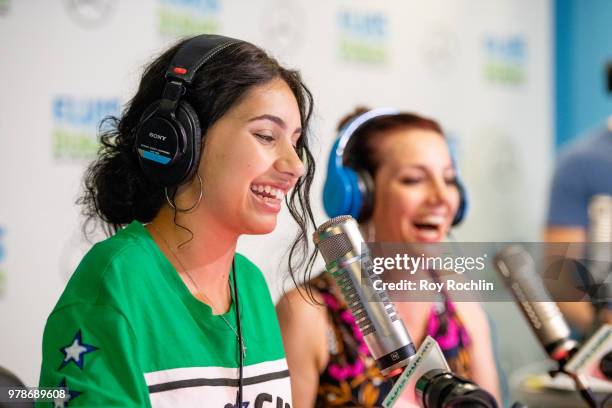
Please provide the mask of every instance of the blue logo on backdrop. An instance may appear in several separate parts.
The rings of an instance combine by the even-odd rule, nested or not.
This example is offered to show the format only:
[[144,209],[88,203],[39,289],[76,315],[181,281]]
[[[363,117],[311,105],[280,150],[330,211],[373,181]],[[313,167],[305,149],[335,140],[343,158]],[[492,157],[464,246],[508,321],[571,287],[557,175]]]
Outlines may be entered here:
[[380,12],[340,11],[337,15],[337,24],[338,30],[337,45],[340,58],[349,62],[357,62],[371,64],[381,64],[386,62],[388,57],[388,51],[389,25],[387,16]]
[[0,225],[0,298],[4,296],[6,289],[6,274],[4,266],[5,252],[5,247],[4,238],[5,232],[4,228]]
[[119,98],[78,97],[66,95],[54,97],[52,104],[53,127],[52,134],[54,158],[59,161],[88,161],[94,158],[99,147],[98,136],[98,128],[102,119],[110,115],[115,116],[120,115],[121,104]]
[[527,79],[526,69],[527,61],[527,43],[523,36],[519,35],[505,36],[499,36],[487,35],[484,39],[483,45],[484,59],[485,60],[483,69],[485,78],[491,82],[512,85],[522,85]]
[[176,37],[204,34],[212,34],[219,33],[221,25],[220,18],[221,8],[221,0],[159,0],[158,19],[159,17],[159,33],[165,36]]

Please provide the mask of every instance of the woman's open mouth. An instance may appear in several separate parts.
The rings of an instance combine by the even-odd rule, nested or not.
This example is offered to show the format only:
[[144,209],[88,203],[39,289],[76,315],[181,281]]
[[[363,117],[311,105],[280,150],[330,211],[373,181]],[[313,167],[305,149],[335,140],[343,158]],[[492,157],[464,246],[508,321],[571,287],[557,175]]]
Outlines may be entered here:
[[430,216],[418,220],[412,223],[414,227],[417,232],[417,237],[419,241],[428,242],[436,242],[440,241],[444,239],[443,232],[443,228],[445,220],[445,217],[441,216]]
[[281,203],[285,196],[285,191],[270,185],[262,184],[251,184],[250,189],[257,201],[259,203],[266,209],[273,212],[279,212],[281,207]]

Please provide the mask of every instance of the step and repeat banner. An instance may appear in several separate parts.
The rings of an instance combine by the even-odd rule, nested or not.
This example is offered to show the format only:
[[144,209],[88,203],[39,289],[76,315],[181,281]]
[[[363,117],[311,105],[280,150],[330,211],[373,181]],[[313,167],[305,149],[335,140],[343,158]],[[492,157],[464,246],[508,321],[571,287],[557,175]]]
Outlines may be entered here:
[[[0,0],[0,76],[3,80],[0,105],[0,364],[11,369],[30,385],[37,383],[41,352],[41,338],[45,320],[81,257],[91,245],[82,235],[80,209],[75,203],[81,191],[83,171],[98,150],[97,127],[102,117],[118,114],[135,90],[143,67],[157,54],[180,37],[213,32],[244,39],[263,47],[287,66],[299,69],[315,97],[314,153],[318,160],[318,172],[312,196],[317,223],[326,219],[321,202],[322,181],[337,122],[357,105],[392,106],[424,114],[439,120],[456,146],[462,176],[470,192],[470,217],[454,235],[458,241],[538,241],[545,213],[552,160],[552,6],[550,1],[508,0],[391,0],[387,1],[225,0]],[[269,236],[242,238],[238,248],[264,270],[275,300],[287,286],[284,254],[297,229],[289,215],[283,211],[277,230]],[[501,338],[523,322],[511,303],[490,310],[494,320],[512,318],[496,325]],[[528,359],[525,349],[500,342],[500,362],[509,371],[522,359],[509,357],[511,352]]]

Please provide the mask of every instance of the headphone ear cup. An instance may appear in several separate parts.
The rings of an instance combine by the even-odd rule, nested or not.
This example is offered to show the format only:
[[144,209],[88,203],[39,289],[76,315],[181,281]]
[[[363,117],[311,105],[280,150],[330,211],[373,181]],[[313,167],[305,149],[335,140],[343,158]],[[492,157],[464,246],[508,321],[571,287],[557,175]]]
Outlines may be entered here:
[[328,163],[326,179],[324,184],[323,197],[324,207],[328,216],[333,217],[341,215],[350,215],[356,218],[358,214],[353,214],[360,209],[361,203],[355,204],[356,199],[360,202],[360,195],[357,174],[349,168],[342,167],[342,157],[337,157],[336,153],[339,141],[338,139],[332,147]]
[[456,226],[462,222],[466,216],[468,211],[468,201],[467,192],[463,184],[458,177],[456,183],[458,189],[459,195],[459,205],[454,217],[452,224],[452,226]]
[[175,162],[161,174],[158,175],[158,179],[163,181],[165,187],[178,187],[186,181],[191,179],[198,167],[201,140],[200,123],[198,116],[193,108],[186,102],[182,101],[177,105],[174,117],[174,123],[180,135],[179,142],[179,150],[181,154]]
[[176,112],[173,116],[159,115],[157,111],[159,107],[159,101],[148,107],[142,115],[141,122],[136,132],[135,147],[141,168],[145,176],[150,182],[166,187],[176,187],[194,175],[198,165],[201,143],[201,131],[198,117],[194,109],[186,102],[180,102],[176,108]]
[[176,116],[176,120],[183,129],[185,146],[184,144],[183,155],[177,165],[176,183],[173,185],[178,186],[183,182],[192,178],[195,174],[199,165],[200,155],[201,151],[202,133],[198,116],[194,108],[187,101],[182,101],[177,105]]
[[359,175],[356,171],[346,166],[343,170],[346,176],[348,189],[350,192],[350,198],[349,209],[346,214],[351,215],[354,219],[359,219],[363,204],[363,197],[361,184],[361,180]]
[[160,101],[157,101],[147,107],[141,116],[139,124],[135,134],[134,147],[141,168],[145,177],[150,182],[162,186],[172,186],[172,178],[168,176],[173,167],[175,167],[176,162],[180,160],[182,153],[181,149],[183,136],[180,127],[173,118],[162,115],[158,112]]
[[363,170],[358,170],[358,180],[361,199],[361,207],[358,212],[357,220],[362,223],[371,217],[374,207],[375,197],[375,187],[374,180],[370,172]]
[[142,128],[142,124],[144,123],[152,117],[155,113],[159,107],[159,101],[153,103],[146,108],[143,112],[139,121],[140,126],[139,129]]
[[350,175],[342,169],[330,168],[334,165],[330,163],[328,167],[328,171],[324,186],[323,197],[324,207],[328,216],[331,217],[335,217],[341,215],[347,215],[351,213],[353,197],[353,184],[350,179]]

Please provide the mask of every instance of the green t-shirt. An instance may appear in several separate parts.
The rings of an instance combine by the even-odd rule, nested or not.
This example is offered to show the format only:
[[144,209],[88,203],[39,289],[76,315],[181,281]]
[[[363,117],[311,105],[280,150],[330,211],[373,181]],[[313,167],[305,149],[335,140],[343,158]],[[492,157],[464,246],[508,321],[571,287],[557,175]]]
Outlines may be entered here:
[[[220,316],[213,315],[210,307],[193,297],[175,269],[160,251],[142,224],[135,221],[114,236],[94,246],[81,262],[47,321],[43,341],[43,356],[40,387],[66,387],[70,393],[70,401],[56,401],[55,406],[137,407],[213,407],[228,408],[236,403],[238,371],[238,343],[236,334]],[[246,258],[236,254],[236,264],[242,332],[246,351],[243,375],[243,407],[290,407],[291,397],[289,375],[275,310],[265,281],[260,270]],[[236,323],[235,302],[224,316],[235,329]]]

